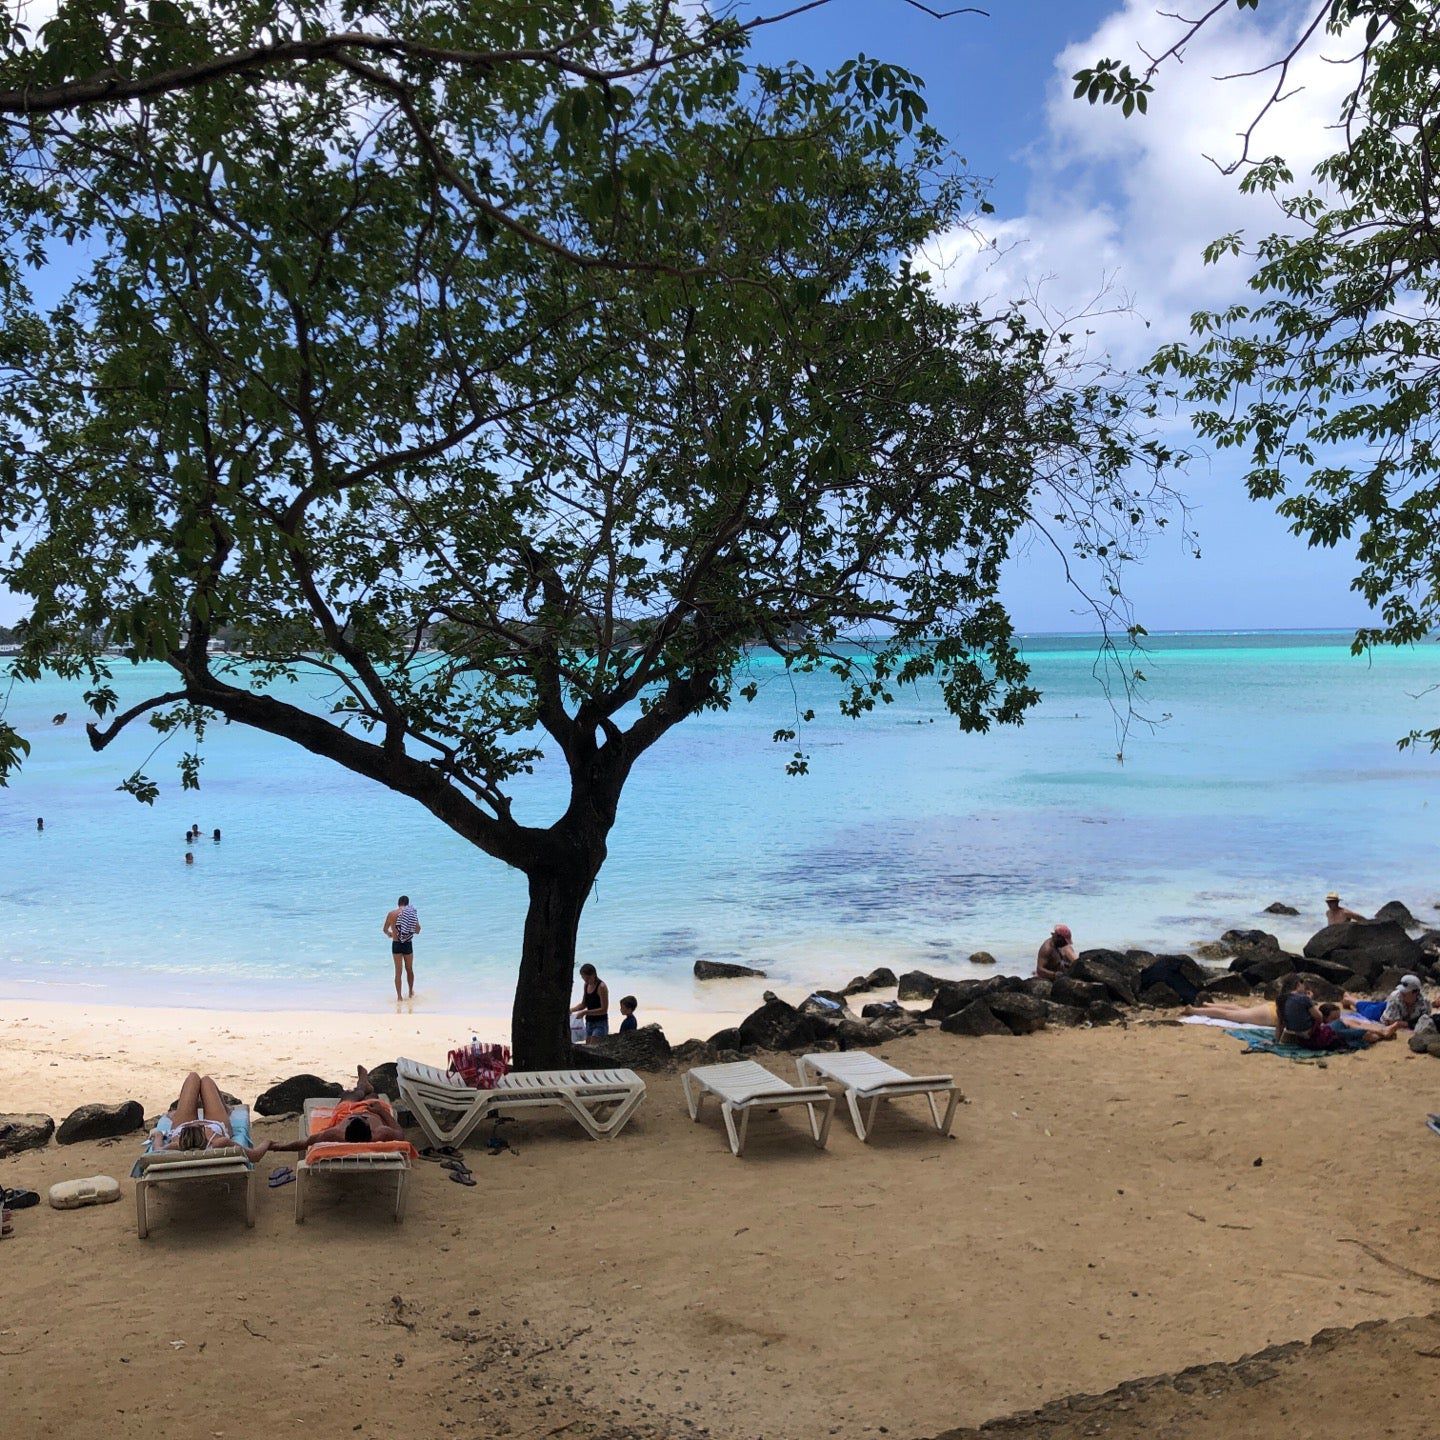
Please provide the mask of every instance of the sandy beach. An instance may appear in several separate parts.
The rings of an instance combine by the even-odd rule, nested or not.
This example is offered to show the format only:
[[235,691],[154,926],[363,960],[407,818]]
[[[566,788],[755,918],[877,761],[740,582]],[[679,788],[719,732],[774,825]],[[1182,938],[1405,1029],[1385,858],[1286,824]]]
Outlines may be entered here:
[[[404,1055],[443,1061],[447,1052],[478,1030],[486,1040],[508,1041],[509,1014],[435,1014],[404,1002],[365,1012],[339,1010],[218,1012],[189,1009],[26,1000],[0,1002],[0,1110],[38,1110],[60,1119],[73,1108],[88,1101],[137,1099],[150,1115],[174,1101],[177,1079],[193,1068],[215,1075],[230,1092],[249,1102],[275,1082],[301,1072],[338,1080],[353,1076],[356,1064],[372,1065]],[[753,1003],[743,1009],[706,1011],[648,1010],[644,1019],[660,1024],[672,1041],[705,1036],[739,1021]]]
[[[937,1436],[1058,1402],[1082,1407],[1014,1421],[1004,1433],[1211,1436],[1360,1433],[1340,1411],[1376,1434],[1428,1434],[1417,1379],[1433,1373],[1434,1311],[1440,1251],[1430,1205],[1439,1143],[1422,1125],[1436,1088],[1434,1062],[1397,1044],[1315,1066],[1250,1055],[1222,1032],[1140,1021],[1127,1027],[969,1040],[927,1031],[881,1052],[912,1071],[952,1070],[968,1094],[951,1140],[893,1113],[866,1147],[837,1119],[828,1151],[817,1152],[789,1120],[757,1121],[745,1159],[730,1156],[717,1123],[690,1124],[675,1075],[649,1076],[647,1101],[620,1139],[594,1144],[561,1120],[506,1125],[515,1153],[472,1152],[479,1186],[466,1190],[422,1163],[402,1228],[366,1185],[318,1189],[305,1227],[293,1224],[290,1189],[262,1190],[258,1226],[245,1230],[236,1195],[216,1206],[164,1198],[150,1240],[137,1240],[128,1183],[124,1203],[84,1212],[22,1211],[1,1251],[9,1303],[0,1331],[0,1378],[17,1434],[40,1437],[93,1433],[209,1437],[302,1427],[314,1436],[718,1437]],[[108,1094],[171,1098],[161,1063],[163,1019],[143,1045],[132,1035],[73,1092],[55,1072],[78,1047],[44,1014],[4,1029],[6,1109]],[[41,1188],[64,1176],[127,1172],[134,1140],[39,1151],[0,1162],[0,1183]],[[334,1019],[286,1035],[312,1047],[287,1054],[390,1056],[400,1032]],[[222,1044],[212,1068],[243,1095],[270,1076],[257,1056],[229,1071],[261,1033],[219,1018],[184,1044]],[[1199,1390],[1183,1378],[1104,1400],[1065,1400],[1310,1338],[1330,1326],[1346,1337],[1218,1373]],[[1337,1424],[1315,1426],[1309,1396],[1330,1396]],[[259,1124],[257,1137],[289,1138],[290,1121]]]

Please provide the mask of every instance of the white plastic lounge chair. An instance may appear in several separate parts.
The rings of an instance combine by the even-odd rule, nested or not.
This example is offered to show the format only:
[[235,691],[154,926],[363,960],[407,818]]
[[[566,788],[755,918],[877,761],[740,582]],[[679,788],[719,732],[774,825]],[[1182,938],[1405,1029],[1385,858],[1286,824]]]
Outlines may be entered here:
[[[699,1122],[703,1099],[709,1094],[719,1099],[731,1150],[737,1158],[743,1154],[752,1109],[797,1105],[806,1106],[813,1140],[818,1148],[825,1148],[836,1101],[825,1087],[819,1085],[795,1086],[771,1073],[755,1060],[694,1067],[681,1078],[691,1120]],[[735,1121],[736,1113],[740,1116],[738,1130]]]
[[[408,1153],[367,1151],[358,1145],[354,1154],[314,1160],[302,1152],[295,1166],[295,1224],[304,1224],[307,1179],[314,1176],[349,1178],[357,1175],[382,1176],[393,1174],[396,1178],[394,1219],[397,1224],[403,1222],[411,1164]],[[317,1128],[324,1129],[338,1102],[327,1098],[312,1098],[305,1101],[304,1112],[300,1118],[299,1138],[305,1139]]]
[[632,1069],[543,1071],[514,1071],[504,1076],[493,1090],[478,1090],[434,1067],[403,1058],[396,1063],[401,1100],[410,1109],[431,1144],[459,1146],[486,1117],[554,1107],[569,1113],[594,1140],[614,1138],[624,1127],[645,1096],[645,1084]]
[[[943,1136],[949,1134],[961,1093],[950,1075],[912,1076],[874,1055],[861,1051],[805,1054],[796,1062],[802,1084],[831,1083],[841,1086],[858,1137],[863,1143],[869,1139],[879,1102],[923,1095],[927,1099],[935,1126]],[[943,1120],[938,1103],[940,1095],[948,1096]]]
[[[158,1185],[209,1180],[243,1181],[246,1197],[245,1220],[248,1228],[255,1225],[258,1177],[242,1146],[250,1146],[250,1117],[248,1107],[238,1106],[230,1112],[229,1123],[236,1145],[193,1151],[150,1150],[148,1142],[132,1168],[131,1177],[135,1181],[138,1237],[145,1240],[149,1234],[148,1198],[150,1189]],[[164,1135],[173,1128],[170,1116],[165,1115],[156,1127]]]

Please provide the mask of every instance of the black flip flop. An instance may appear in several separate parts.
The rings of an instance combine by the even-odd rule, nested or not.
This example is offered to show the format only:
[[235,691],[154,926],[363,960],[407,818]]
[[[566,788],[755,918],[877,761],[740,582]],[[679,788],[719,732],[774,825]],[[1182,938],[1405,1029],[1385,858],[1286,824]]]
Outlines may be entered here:
[[469,1171],[451,1170],[448,1177],[456,1183],[469,1187],[474,1187],[478,1183]]
[[33,1207],[38,1204],[40,1198],[37,1192],[25,1189],[7,1189],[0,1192],[0,1207],[7,1208],[11,1210],[21,1210]]
[[447,1145],[439,1147],[426,1147],[419,1152],[422,1160],[438,1163],[442,1163],[446,1160],[461,1158],[461,1152],[454,1146]]

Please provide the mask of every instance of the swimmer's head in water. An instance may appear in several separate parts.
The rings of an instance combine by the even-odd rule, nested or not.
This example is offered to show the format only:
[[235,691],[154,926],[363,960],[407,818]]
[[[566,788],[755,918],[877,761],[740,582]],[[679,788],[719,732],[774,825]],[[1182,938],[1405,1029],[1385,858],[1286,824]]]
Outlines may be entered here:
[[355,1116],[350,1119],[345,1128],[344,1139],[346,1143],[365,1143],[371,1139],[371,1131],[368,1123],[363,1117]]

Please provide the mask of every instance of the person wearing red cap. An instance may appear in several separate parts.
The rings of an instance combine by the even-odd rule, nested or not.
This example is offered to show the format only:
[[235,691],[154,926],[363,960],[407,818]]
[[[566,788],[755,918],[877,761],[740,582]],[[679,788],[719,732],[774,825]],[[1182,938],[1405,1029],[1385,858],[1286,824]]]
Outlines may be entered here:
[[1072,943],[1071,929],[1066,925],[1060,924],[1055,926],[1051,934],[1038,950],[1035,977],[1052,981],[1070,969],[1078,957]]

